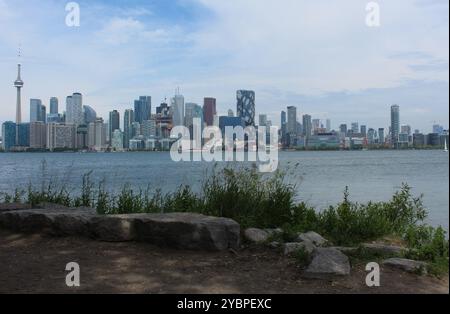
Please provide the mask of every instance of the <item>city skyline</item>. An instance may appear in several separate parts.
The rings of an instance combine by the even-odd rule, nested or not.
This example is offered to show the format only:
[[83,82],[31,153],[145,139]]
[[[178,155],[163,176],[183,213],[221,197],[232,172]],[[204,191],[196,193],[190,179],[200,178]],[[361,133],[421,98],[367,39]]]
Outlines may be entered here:
[[[0,79],[0,122],[14,119],[15,92],[11,88],[11,74],[16,70],[15,54],[19,45],[23,47],[22,74],[26,83],[22,93],[22,108],[30,98],[40,98],[47,107],[49,97],[57,96],[61,102],[76,90],[82,92],[88,105],[95,107],[100,116],[106,118],[113,108],[121,112],[129,108],[137,95],[151,95],[154,104],[159,104],[164,98],[172,96],[176,87],[180,87],[188,102],[202,104],[203,97],[214,96],[217,100],[217,110],[221,115],[234,108],[235,92],[243,87],[257,93],[257,115],[263,113],[279,125],[279,112],[292,104],[299,111],[324,120],[330,117],[335,129],[338,122],[359,121],[364,124],[387,127],[385,107],[395,103],[402,105],[402,119],[426,132],[434,122],[448,126],[448,1],[433,1],[381,3],[382,23],[379,29],[370,29],[365,24],[365,3],[350,1],[335,9],[324,6],[324,2],[306,3],[295,1],[265,1],[265,5],[258,5],[251,0],[230,4],[224,1],[173,1],[134,1],[125,7],[101,1],[81,1],[81,27],[69,28],[64,23],[64,5],[53,1],[44,3],[0,0],[0,41],[0,65],[2,72]],[[321,18],[306,18],[305,13],[321,13]],[[245,12],[253,12],[245,16],[248,24],[239,23]],[[23,25],[22,20],[33,21],[32,25]],[[23,110],[23,119],[27,120],[28,110]],[[293,10],[284,10],[287,5]]]

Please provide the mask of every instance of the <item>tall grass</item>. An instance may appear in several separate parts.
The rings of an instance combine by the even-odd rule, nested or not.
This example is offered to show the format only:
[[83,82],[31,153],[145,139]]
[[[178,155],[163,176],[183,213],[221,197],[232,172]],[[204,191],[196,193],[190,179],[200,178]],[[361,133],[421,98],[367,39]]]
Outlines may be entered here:
[[342,202],[323,211],[319,211],[305,203],[295,203],[297,187],[295,183],[289,183],[285,172],[279,171],[270,176],[260,174],[255,167],[245,168],[231,168],[219,169],[215,167],[205,178],[200,192],[195,194],[189,186],[182,185],[172,193],[163,194],[160,189],[152,190],[148,187],[143,190],[135,190],[129,185],[125,185],[117,195],[108,192],[104,180],[96,183],[91,180],[92,171],[83,176],[81,191],[76,197],[71,196],[65,184],[56,184],[50,180],[44,180],[39,189],[30,184],[27,190],[16,189],[13,194],[4,194],[2,202],[26,202],[34,206],[40,203],[54,203],[72,207],[95,207],[98,213],[104,215],[136,213],[156,213],[189,212],[235,219],[242,227],[273,228],[281,227],[284,231],[284,239],[293,239],[298,232],[315,231],[320,233],[337,245],[355,245],[365,241],[378,239],[382,237],[394,235],[400,237],[412,248],[411,257],[448,264],[448,242],[443,228],[434,229],[424,224],[427,214],[422,202],[422,196],[414,197],[409,186],[405,184],[387,202],[371,202],[364,204],[351,202],[348,188],[345,189]]

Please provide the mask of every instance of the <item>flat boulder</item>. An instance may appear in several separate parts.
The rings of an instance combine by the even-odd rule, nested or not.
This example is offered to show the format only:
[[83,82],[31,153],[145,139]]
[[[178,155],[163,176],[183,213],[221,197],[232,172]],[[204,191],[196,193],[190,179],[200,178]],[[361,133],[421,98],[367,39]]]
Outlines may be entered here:
[[138,239],[135,226],[135,219],[124,216],[100,216],[100,215],[92,218],[89,223],[90,235],[95,239],[106,242],[126,242],[136,240]]
[[266,242],[269,238],[270,237],[270,233],[268,231],[260,229],[254,228],[249,228],[244,231],[244,236],[246,240],[252,243],[262,243]]
[[299,242],[308,241],[312,242],[315,246],[324,246],[328,241],[319,234],[313,231],[309,231],[311,232],[303,233],[299,234],[297,240]]
[[402,247],[398,246],[385,244],[375,243],[364,243],[361,247],[373,253],[381,254],[386,255],[399,255],[403,253],[406,249]]
[[351,271],[350,263],[348,257],[338,250],[331,248],[316,248],[312,255],[312,260],[310,264],[304,272],[303,276],[307,278],[318,279],[331,279],[334,277],[342,276],[346,276],[350,275],[350,269]]
[[401,258],[391,258],[384,261],[383,260],[383,265],[389,267],[399,269],[406,272],[413,273],[417,273],[426,274],[427,272],[427,263],[424,262],[407,259]]
[[31,209],[31,205],[30,204],[18,203],[0,203],[0,213],[3,212],[9,211],[24,210]]

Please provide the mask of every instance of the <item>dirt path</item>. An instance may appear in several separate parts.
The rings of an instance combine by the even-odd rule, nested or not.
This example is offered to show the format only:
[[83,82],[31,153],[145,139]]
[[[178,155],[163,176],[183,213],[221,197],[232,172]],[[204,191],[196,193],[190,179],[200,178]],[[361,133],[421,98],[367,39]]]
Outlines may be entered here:
[[[369,288],[365,286],[365,273],[361,267],[354,268],[351,276],[334,282],[302,279],[300,273],[293,260],[285,258],[275,251],[254,248],[240,251],[237,255],[230,252],[222,253],[210,253],[168,250],[141,243],[102,243],[79,238],[48,238],[37,235],[23,235],[0,231],[0,293],[202,293],[383,293],[449,293],[448,278],[440,280],[435,278],[417,276],[383,269],[380,288]],[[65,265],[70,262],[78,262],[81,268],[81,288],[68,288],[65,284]]]

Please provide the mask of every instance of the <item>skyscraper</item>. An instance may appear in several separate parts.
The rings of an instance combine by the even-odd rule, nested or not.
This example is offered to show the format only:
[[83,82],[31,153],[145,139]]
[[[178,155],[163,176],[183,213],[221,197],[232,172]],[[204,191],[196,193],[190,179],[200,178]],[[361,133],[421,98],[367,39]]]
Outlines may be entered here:
[[118,111],[117,110],[113,110],[113,111],[109,113],[109,125],[108,123],[109,131],[109,138],[112,143],[112,139],[114,131],[120,129],[120,115]]
[[244,122],[245,126],[255,126],[255,92],[247,90],[237,90],[237,116],[242,118]]
[[378,131],[378,140],[379,144],[385,144],[385,129],[383,128],[379,128]]
[[367,135],[367,126],[365,125],[361,125],[360,132],[363,136],[364,137],[368,136]]
[[297,108],[294,106],[289,106],[287,109],[287,134],[297,135]]
[[84,124],[88,125],[95,122],[97,118],[97,114],[95,110],[91,107],[87,105],[86,104],[83,108]]
[[327,132],[331,132],[331,121],[332,120],[328,119],[326,121],[326,130]]
[[186,103],[185,114],[185,126],[190,129],[192,135],[193,118],[200,118],[201,122],[201,128],[203,125],[203,121],[204,117],[203,116],[203,111],[202,107],[197,104],[193,103]]
[[46,122],[46,110],[45,106],[42,105],[42,101],[39,99],[30,99],[30,122]]
[[58,98],[56,97],[51,97],[50,100],[50,114],[56,114],[60,113],[58,111]]
[[24,84],[24,83],[21,78],[21,65],[19,62],[18,67],[18,75],[16,80],[14,83],[15,88],[16,86],[17,91],[16,110],[16,124],[20,124],[21,122],[21,89],[23,88]]
[[132,124],[134,121],[135,120],[134,116],[134,112],[132,109],[128,109],[125,111],[124,118],[124,140],[123,145],[124,143],[124,148],[128,149],[129,147],[129,142],[132,138]]
[[183,126],[184,124],[185,111],[184,100],[184,96],[178,93],[180,92],[178,90],[177,93],[171,100],[171,104],[172,120],[173,126]]
[[44,122],[33,122],[31,123],[30,124],[30,148],[38,149],[42,149],[46,147],[46,137],[47,128]]
[[303,135],[308,138],[312,135],[312,117],[309,115],[303,115]]
[[259,124],[257,125],[262,126],[267,126],[267,116],[266,114],[263,114],[259,115]]
[[391,143],[394,148],[398,148],[398,144],[400,131],[400,107],[397,105],[393,105],[391,108]]
[[66,123],[71,124],[80,125],[84,123],[83,107],[82,102],[82,94],[80,93],[75,93],[71,96],[66,97]]
[[17,125],[17,146],[20,147],[30,147],[30,123],[21,123]]
[[341,138],[346,137],[347,135],[348,128],[347,124],[341,124],[339,130],[340,130],[340,134]]
[[140,95],[139,100],[135,100],[134,105],[134,122],[139,122],[141,125],[143,121],[148,120],[150,119],[151,115],[151,97],[149,96],[141,96]]
[[352,123],[351,124],[351,130],[353,134],[358,134],[360,131],[359,127],[359,123],[358,122],[354,122]]
[[204,120],[205,124],[208,126],[213,126],[214,124],[214,116],[216,116],[217,115],[216,100],[215,98],[204,98],[203,112]]

